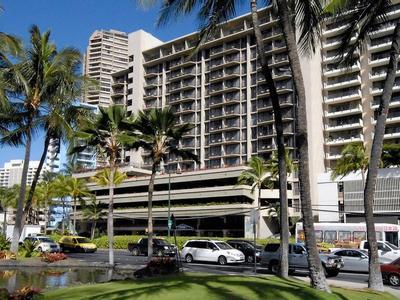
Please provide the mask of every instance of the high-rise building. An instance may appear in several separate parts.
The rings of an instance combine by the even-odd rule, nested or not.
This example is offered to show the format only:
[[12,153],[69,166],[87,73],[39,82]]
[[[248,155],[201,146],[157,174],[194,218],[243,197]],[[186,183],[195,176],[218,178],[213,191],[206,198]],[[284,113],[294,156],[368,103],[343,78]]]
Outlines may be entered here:
[[60,140],[58,139],[51,139],[49,145],[46,156],[46,159],[44,167],[43,166],[44,171],[52,173],[56,173],[60,171],[60,160],[59,156],[60,152]]
[[[324,87],[323,85],[324,129],[325,167],[331,169],[339,157],[344,146],[351,142],[362,142],[368,150],[371,149],[375,123],[375,112],[378,108],[383,89],[391,45],[392,35],[397,21],[400,17],[400,3],[392,6],[386,17],[381,19],[381,24],[377,24],[377,30],[370,33],[365,46],[354,53],[354,64],[350,67],[341,66],[338,62],[340,57],[337,53],[346,24],[338,27],[328,21],[322,33],[322,58]],[[400,78],[396,78],[389,110],[384,141],[388,143],[400,143]]]
[[111,102],[111,74],[118,71],[126,69],[128,66],[128,37],[126,33],[114,30],[97,30],[91,35],[85,56],[84,63],[84,74],[93,79],[97,80],[99,86],[87,92],[84,96],[84,102],[91,104],[102,106],[108,106]]
[[[24,162],[23,160],[10,160],[9,162],[5,162],[3,168],[0,168],[0,187],[11,187],[14,185],[21,183],[22,174]],[[28,170],[27,179],[27,185],[30,185],[32,182],[39,164],[39,161],[30,161]]]

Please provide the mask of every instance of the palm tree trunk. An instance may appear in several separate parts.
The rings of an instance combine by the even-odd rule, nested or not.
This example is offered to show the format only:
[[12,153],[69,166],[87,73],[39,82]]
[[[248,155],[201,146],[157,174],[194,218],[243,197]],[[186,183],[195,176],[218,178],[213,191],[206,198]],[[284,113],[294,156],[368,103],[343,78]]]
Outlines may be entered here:
[[387,70],[387,74],[379,107],[377,111],[376,123],[372,145],[370,158],[367,176],[364,191],[364,204],[368,243],[370,247],[369,250],[369,272],[368,287],[375,290],[383,291],[383,284],[379,261],[373,212],[374,198],[379,165],[381,157],[387,117],[389,109],[389,106],[392,95],[392,90],[395,82],[398,58],[400,51],[400,22],[398,22],[395,29],[392,40],[392,46],[390,52],[390,58]]
[[62,235],[64,235],[65,229],[64,221],[65,215],[65,205],[63,197],[61,197],[62,205],[62,220],[61,227]]
[[76,197],[74,196],[73,200],[74,204],[73,215],[73,225],[75,232],[76,230]]
[[96,220],[93,220],[91,231],[91,240],[95,239],[94,238],[96,225]]
[[280,262],[279,275],[285,278],[288,277],[288,260],[289,238],[288,218],[287,187],[287,179],[285,155],[285,148],[283,132],[283,122],[278,93],[269,67],[259,22],[257,8],[257,0],[250,0],[251,10],[251,14],[254,34],[256,38],[258,53],[261,65],[261,71],[265,78],[267,83],[273,108],[275,124],[277,149],[277,153],[279,173],[279,188],[281,211],[281,218],[283,218],[282,227],[283,228],[280,232]]
[[47,230],[48,218],[48,214],[49,212],[47,206],[47,197],[45,200],[44,216],[45,214],[44,218],[45,216],[44,232],[45,236],[47,234]]
[[[14,227],[12,241],[10,251],[17,254],[19,244],[19,240],[23,229],[24,221],[24,205],[26,193],[27,177],[30,159],[31,145],[31,134],[32,133],[28,132],[26,138],[25,150],[25,154],[23,168],[21,178],[21,183],[18,201],[17,204],[17,208],[16,219]],[[32,121],[27,121],[30,123]]]
[[156,163],[153,163],[151,176],[150,177],[148,192],[148,261],[152,260],[153,254],[153,224],[152,205],[152,201],[154,189],[154,184],[156,173]]
[[308,251],[308,261],[311,283],[311,287],[330,292],[321,263],[317,246],[314,228],[309,172],[308,145],[306,102],[306,97],[301,67],[297,47],[294,24],[289,13],[289,9],[286,0],[278,0],[277,4],[281,27],[283,30],[285,40],[288,50],[288,55],[292,72],[293,79],[298,102],[297,129],[297,139],[299,155],[299,179],[300,185],[301,207],[303,218],[304,229],[306,246]]
[[46,135],[43,151],[40,159],[39,164],[34,176],[29,192],[27,200],[25,204],[24,211],[24,219],[23,217],[24,221],[27,214],[28,214],[31,208],[34,194],[37,184],[39,180],[40,176],[46,157],[48,149],[50,143],[50,139],[51,139],[49,135]]
[[6,237],[7,229],[7,211],[6,209],[8,208],[3,207],[4,211],[3,224],[3,233],[4,237]]
[[115,170],[114,163],[112,163],[111,165],[110,163],[109,193],[109,209],[108,218],[107,223],[108,221],[107,230],[108,234],[109,250],[109,264],[114,267],[114,255],[113,242],[114,238],[113,219],[113,209],[114,187],[114,174]]

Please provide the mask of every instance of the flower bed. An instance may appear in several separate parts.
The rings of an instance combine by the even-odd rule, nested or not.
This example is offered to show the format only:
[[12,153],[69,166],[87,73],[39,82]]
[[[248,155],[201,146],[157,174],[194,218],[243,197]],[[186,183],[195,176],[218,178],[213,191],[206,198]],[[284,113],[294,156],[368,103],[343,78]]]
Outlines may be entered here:
[[43,262],[50,263],[67,259],[67,256],[63,253],[46,253],[46,252],[41,254],[41,259]]

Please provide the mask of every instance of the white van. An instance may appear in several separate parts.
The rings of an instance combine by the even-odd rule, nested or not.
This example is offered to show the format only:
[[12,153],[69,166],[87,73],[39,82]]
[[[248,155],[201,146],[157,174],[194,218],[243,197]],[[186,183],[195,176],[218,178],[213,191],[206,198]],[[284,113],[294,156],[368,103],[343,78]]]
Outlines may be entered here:
[[225,242],[216,240],[191,240],[186,242],[182,250],[181,254],[184,259],[188,264],[194,261],[201,261],[216,262],[222,265],[229,263],[242,263],[246,260],[244,254],[240,251],[234,248]]
[[[400,257],[400,248],[386,241],[377,241],[378,247],[378,251],[379,257],[386,258],[392,260],[394,260]],[[368,250],[369,246],[368,241],[364,240],[360,242],[360,244],[359,248],[364,250]]]

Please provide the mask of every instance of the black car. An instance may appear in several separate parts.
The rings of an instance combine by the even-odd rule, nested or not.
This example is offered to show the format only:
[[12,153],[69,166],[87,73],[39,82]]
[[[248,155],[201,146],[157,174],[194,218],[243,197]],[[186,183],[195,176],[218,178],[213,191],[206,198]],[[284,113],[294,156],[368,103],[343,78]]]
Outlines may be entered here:
[[[153,254],[159,256],[168,256],[172,257],[176,255],[177,251],[177,248],[166,240],[157,238],[153,238]],[[128,245],[128,249],[134,256],[143,255],[147,255],[148,249],[148,239],[146,238],[141,238],[138,243],[129,243]]]
[[[226,242],[231,246],[236,249],[242,252],[245,256],[245,258],[246,262],[253,263],[254,261],[254,245],[252,242],[244,240],[227,240]],[[260,255],[262,247],[257,245],[256,246],[255,255],[257,263],[261,261]]]

